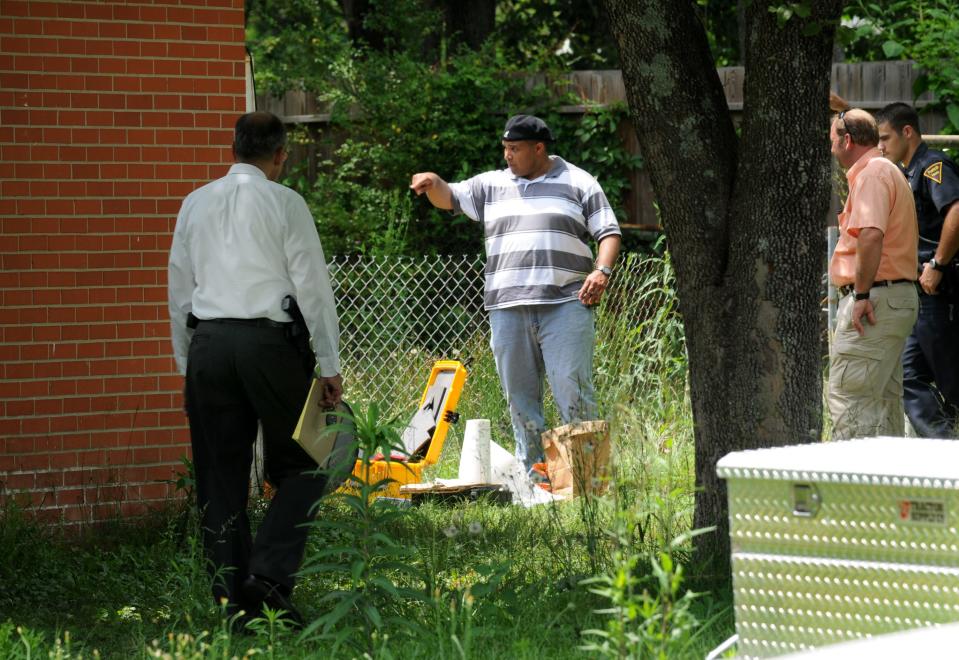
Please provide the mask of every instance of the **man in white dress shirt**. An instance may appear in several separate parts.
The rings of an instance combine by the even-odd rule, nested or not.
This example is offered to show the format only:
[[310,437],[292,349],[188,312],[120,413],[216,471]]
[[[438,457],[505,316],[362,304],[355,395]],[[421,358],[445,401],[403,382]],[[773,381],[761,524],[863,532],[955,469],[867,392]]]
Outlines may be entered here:
[[[545,429],[543,405],[543,379],[547,378],[564,423],[596,419],[597,409],[592,382],[594,331],[593,309],[603,295],[619,251],[621,234],[615,215],[599,183],[587,171],[548,153],[553,134],[543,120],[531,115],[516,115],[508,120],[501,138],[507,169],[484,172],[465,181],[449,184],[432,171],[413,174],[410,188],[417,194],[425,193],[433,206],[464,214],[483,225],[486,251],[485,308],[490,311],[491,343],[499,378],[510,410],[517,457],[529,471],[544,458],[540,435]],[[589,240],[599,244],[595,262]]]
[[[201,511],[205,546],[212,560],[214,599],[226,602],[228,614],[257,615],[263,605],[286,610],[294,625],[303,621],[290,602],[295,573],[302,562],[311,507],[322,494],[325,479],[309,474],[318,466],[291,437],[314,375],[292,338],[292,317],[280,307],[286,295],[296,299],[309,332],[316,359],[315,375],[323,389],[325,405],[335,406],[342,394],[338,348],[338,321],[324,253],[309,209],[300,194],[275,182],[286,160],[285,129],[279,119],[268,112],[245,113],[236,123],[233,150],[236,162],[227,175],[192,192],[184,201],[178,216],[170,252],[168,280],[173,347],[178,370],[186,377],[185,404],[189,419],[198,504]],[[254,539],[247,515],[249,473],[259,421],[263,427],[265,474],[276,491]]]

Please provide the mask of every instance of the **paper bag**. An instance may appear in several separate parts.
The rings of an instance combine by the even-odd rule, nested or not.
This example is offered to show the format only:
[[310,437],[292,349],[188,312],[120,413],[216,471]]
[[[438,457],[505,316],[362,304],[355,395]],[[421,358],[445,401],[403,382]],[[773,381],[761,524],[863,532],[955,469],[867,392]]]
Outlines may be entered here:
[[545,432],[541,435],[547,466],[547,473],[553,494],[571,497],[587,493],[601,494],[606,491],[610,448],[608,422],[601,420],[568,424]]

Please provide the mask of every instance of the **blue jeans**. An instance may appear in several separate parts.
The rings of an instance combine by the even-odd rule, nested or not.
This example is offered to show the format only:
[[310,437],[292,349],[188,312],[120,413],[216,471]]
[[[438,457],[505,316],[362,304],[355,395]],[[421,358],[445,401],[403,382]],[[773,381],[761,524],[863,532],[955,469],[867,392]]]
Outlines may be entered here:
[[491,345],[501,385],[509,407],[516,448],[516,456],[528,470],[534,463],[543,461],[541,434],[546,430],[543,403],[543,386],[544,374],[549,383],[557,406],[564,423],[596,419],[598,414],[592,382],[592,364],[594,340],[594,312],[577,300],[558,304],[526,305],[490,311]]

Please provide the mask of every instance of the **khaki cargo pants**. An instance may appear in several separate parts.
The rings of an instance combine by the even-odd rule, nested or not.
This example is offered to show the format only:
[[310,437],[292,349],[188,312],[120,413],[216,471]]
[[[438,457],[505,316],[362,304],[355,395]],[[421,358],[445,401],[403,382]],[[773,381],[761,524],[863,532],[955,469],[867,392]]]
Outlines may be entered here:
[[843,297],[838,306],[837,323],[830,354],[828,405],[833,424],[832,439],[845,439],[883,435],[904,436],[902,350],[916,320],[918,311],[918,294],[913,283],[902,283],[884,287],[872,288],[870,298],[875,311],[876,326],[863,319],[865,334],[861,337],[850,322],[854,299],[852,294]]

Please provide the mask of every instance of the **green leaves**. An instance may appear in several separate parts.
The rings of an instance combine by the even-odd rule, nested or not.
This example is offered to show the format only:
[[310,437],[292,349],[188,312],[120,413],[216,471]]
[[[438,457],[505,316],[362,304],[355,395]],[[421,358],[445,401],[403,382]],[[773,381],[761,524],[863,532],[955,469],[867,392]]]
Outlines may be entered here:
[[768,11],[776,16],[777,24],[781,29],[789,20],[795,16],[801,19],[807,19],[811,14],[811,8],[808,0],[769,6]]
[[905,46],[894,40],[887,40],[882,44],[883,53],[890,59],[896,59],[905,52]]
[[950,111],[950,107],[959,105],[959,49],[955,48],[959,40],[959,4],[952,0],[928,0],[918,3],[908,0],[892,0],[882,3],[854,0],[848,4],[842,22],[843,26],[838,35],[849,60],[913,59],[920,74],[912,85],[914,98],[930,91],[934,98],[925,109],[942,109],[950,120],[943,130],[948,133],[958,129],[956,110]]
[[959,104],[952,103],[947,106],[946,110],[949,120],[953,127],[959,128]]
[[[328,542],[306,555],[301,574],[334,577],[345,586],[328,593],[319,601],[330,609],[308,625],[301,634],[301,640],[317,640],[329,643],[335,648],[347,643],[360,653],[375,655],[373,631],[389,629],[390,634],[413,634],[420,628],[417,623],[400,616],[388,617],[383,613],[400,612],[402,604],[421,596],[418,588],[424,581],[414,565],[410,548],[385,531],[409,514],[408,510],[376,506],[376,492],[390,480],[386,479],[369,482],[354,479],[350,489],[330,494],[328,501],[346,506],[354,515],[349,522],[325,519],[322,511],[310,524],[319,534],[328,538]],[[386,456],[402,448],[397,420],[382,418],[379,404],[371,403],[367,408],[354,408],[355,437],[361,453],[362,474],[369,474],[372,457],[379,453]]]

